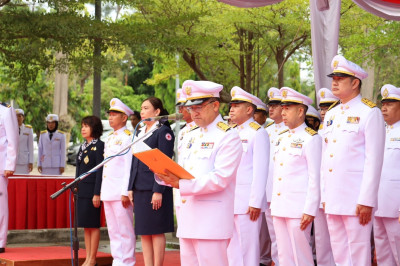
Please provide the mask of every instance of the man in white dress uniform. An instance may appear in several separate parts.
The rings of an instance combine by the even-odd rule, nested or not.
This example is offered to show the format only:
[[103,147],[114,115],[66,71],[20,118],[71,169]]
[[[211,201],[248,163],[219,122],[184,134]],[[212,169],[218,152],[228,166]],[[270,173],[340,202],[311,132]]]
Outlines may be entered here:
[[[104,204],[105,213],[110,241],[111,251],[113,258],[113,266],[131,266],[136,264],[135,253],[136,238],[133,226],[133,206],[131,201],[128,196],[128,188],[132,158],[132,152],[125,152],[125,153],[110,160],[103,167],[103,177],[100,197]],[[105,143],[104,159],[114,155],[127,145],[132,141],[132,133],[127,129],[126,124],[129,116],[134,112],[120,100],[114,97],[110,102],[110,108],[108,111],[110,125],[114,130],[108,137]]]
[[271,210],[277,241],[279,261],[280,265],[314,265],[312,250],[310,244],[311,223],[316,215],[320,204],[320,183],[321,137],[312,129],[306,126],[305,119],[307,108],[312,102],[310,98],[288,87],[284,87],[280,90],[282,97],[282,114],[283,120],[288,129],[280,134],[277,144],[274,151],[274,160],[273,189],[271,205]]
[[17,162],[15,174],[28,174],[32,171],[33,167],[34,152],[33,149],[33,133],[32,126],[24,124],[25,115],[23,109],[15,109],[16,113],[18,122],[19,130],[19,140]]
[[399,215],[400,203],[400,173],[399,169],[400,155],[400,88],[387,84],[381,88],[382,102],[382,112],[386,125],[386,136],[383,165],[378,195],[378,206],[376,210],[373,224],[375,245],[377,261],[378,265],[400,265],[399,259],[400,253],[400,224],[397,219]]
[[[335,266],[330,240],[329,232],[325,213],[321,202],[317,215],[314,220],[314,227],[316,255],[317,264],[321,266]],[[321,88],[318,92],[317,96],[319,99],[319,109],[321,120],[321,124],[318,133],[322,136],[324,121],[325,114],[329,107],[333,104],[339,100],[329,89],[325,88]],[[321,186],[321,191],[323,190],[322,185],[325,183],[321,180],[320,182]],[[322,149],[322,154],[324,151]]]
[[[275,232],[272,219],[270,207],[272,197],[273,183],[273,175],[274,163],[273,159],[274,155],[274,151],[278,138],[279,133],[284,132],[287,128],[283,122],[282,116],[281,97],[279,89],[272,87],[268,90],[268,95],[269,99],[268,103],[269,117],[274,121],[267,124],[265,128],[269,136],[270,142],[270,155],[269,170],[267,183],[266,190],[267,201],[268,205],[265,214],[269,234],[271,241],[271,257],[276,266],[279,266],[278,252],[276,240]],[[268,262],[261,261],[263,264],[267,265]]]
[[7,189],[8,181],[8,177],[13,175],[15,170],[18,147],[18,124],[14,109],[7,104],[0,102],[0,253],[4,253],[7,240],[8,224],[9,213],[8,212],[8,194]]
[[325,205],[325,209],[335,263],[341,265],[371,265],[371,246],[370,241],[371,237],[373,208],[377,206],[378,189],[382,167],[385,136],[385,127],[382,114],[375,104],[360,96],[361,80],[367,77],[367,73],[360,67],[354,63],[347,60],[342,56],[338,55],[332,59],[332,73],[328,76],[332,77],[332,93],[341,100],[339,104],[328,111],[325,116],[324,127],[322,132],[324,149],[321,172],[323,182],[322,201]]
[[265,189],[268,176],[269,148],[269,140],[267,132],[254,120],[253,116],[257,105],[262,100],[236,86],[231,89],[231,99],[229,116],[232,122],[236,124],[235,129],[239,134],[242,144],[243,152],[239,167],[237,171],[235,196],[234,207],[234,215],[235,229],[231,240],[228,247],[229,265],[248,266],[258,266],[260,263],[260,245],[259,238],[261,223],[261,218],[260,214],[264,212],[267,204],[266,199],[266,193]]
[[180,179],[169,172],[158,176],[167,184],[180,189],[181,199],[180,215],[177,235],[180,239],[181,266],[206,266],[213,265],[224,266],[228,265],[227,247],[233,234],[234,226],[234,199],[236,176],[242,153],[242,147],[240,138],[236,130],[231,129],[223,120],[219,112],[220,103],[219,99],[223,85],[208,81],[194,81],[188,80],[183,83],[182,89],[186,94],[188,110],[199,129],[192,132],[185,148],[191,151],[186,151],[182,160],[183,167],[196,178],[192,179]]
[[58,123],[59,117],[55,114],[49,114],[46,118],[47,126],[47,130],[41,131],[39,142],[38,155],[38,170],[41,174],[46,175],[61,175],[64,171],[65,167],[66,155],[66,147],[65,149],[66,141],[64,133],[58,129]]

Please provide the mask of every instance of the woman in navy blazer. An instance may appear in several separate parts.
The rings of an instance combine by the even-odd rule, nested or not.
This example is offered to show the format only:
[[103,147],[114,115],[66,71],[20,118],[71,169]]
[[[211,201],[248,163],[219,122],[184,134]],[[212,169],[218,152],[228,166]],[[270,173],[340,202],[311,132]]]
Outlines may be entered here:
[[[100,236],[100,216],[101,212],[100,203],[100,192],[102,180],[102,173],[103,167],[83,179],[78,185],[77,217],[78,219],[78,227],[84,227],[84,231],[86,252],[86,259],[83,266],[91,266],[96,264],[96,257]],[[100,119],[95,116],[86,116],[81,123],[81,133],[85,141],[81,146],[77,155],[76,176],[77,177],[84,173],[85,173],[103,161],[104,147],[104,143],[99,139],[103,131],[103,127]]]
[[[141,236],[144,260],[145,265],[163,265],[166,241],[164,233],[174,231],[173,204],[172,188],[160,185],[155,181],[153,172],[144,164],[135,157],[133,157],[132,163],[130,180],[128,189],[131,199],[133,194],[134,209],[135,217],[135,233]],[[172,131],[168,125],[160,125],[162,126],[145,139],[143,142],[151,148],[157,148],[170,157],[172,158],[174,146],[174,136]],[[155,97],[150,97],[143,102],[141,108],[141,118],[144,119],[151,117],[169,114],[164,109],[161,100]],[[158,126],[158,122],[152,121],[146,121],[144,127],[140,128],[137,136],[142,136],[152,128]]]

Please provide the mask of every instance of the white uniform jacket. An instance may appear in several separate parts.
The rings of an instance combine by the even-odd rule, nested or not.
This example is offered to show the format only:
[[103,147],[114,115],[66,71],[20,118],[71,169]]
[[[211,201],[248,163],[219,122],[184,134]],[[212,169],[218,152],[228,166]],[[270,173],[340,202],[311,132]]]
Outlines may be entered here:
[[15,170],[17,156],[18,144],[18,124],[14,109],[12,107],[8,107],[3,104],[0,104],[0,175],[4,175],[5,170],[11,171]]
[[321,138],[315,131],[307,127],[304,123],[297,128],[286,131],[280,135],[275,147],[273,191],[271,205],[271,212],[272,216],[291,218],[301,218],[304,213],[312,216],[316,216],[320,202],[320,183],[321,149]]
[[327,214],[344,215],[355,215],[356,205],[359,204],[367,206],[376,207],[379,183],[382,168],[385,137],[385,126],[381,112],[374,104],[358,95],[347,103],[338,105],[327,112],[325,116],[324,126],[322,132],[323,138],[324,152],[322,156],[322,179],[324,182],[322,194],[322,202],[325,202],[325,211]]
[[38,166],[45,168],[54,168],[65,167],[66,155],[66,147],[65,149],[66,142],[64,133],[60,131],[56,130],[53,134],[52,138],[50,141],[49,133],[46,129],[46,131],[42,131],[40,137],[39,141],[38,158]]
[[266,192],[267,202],[270,203],[272,198],[273,182],[273,175],[274,163],[273,159],[274,155],[274,147],[276,146],[276,142],[278,138],[279,133],[287,129],[283,122],[276,124],[275,122],[271,122],[265,126],[265,128],[269,136],[270,144],[270,150],[269,165],[268,178],[266,188]]
[[[100,196],[102,201],[116,201],[121,200],[121,196],[128,196],[128,188],[132,159],[132,149],[125,151],[123,155],[117,156],[106,163],[103,167],[103,178]],[[125,126],[120,129],[110,134],[105,142],[104,155],[105,159],[118,153],[123,148],[131,142],[132,138],[132,134]]]
[[242,145],[237,131],[232,129],[224,123],[222,118],[220,115],[209,125],[205,128],[201,128],[191,132],[190,138],[185,149],[189,149],[192,151],[184,153],[183,163],[183,167],[195,177],[193,180],[180,180],[179,183],[182,200],[182,204],[180,210],[180,218],[177,232],[177,236],[181,238],[202,239],[228,239],[232,237],[234,225],[234,197],[236,178],[236,173],[240,162],[242,151]]
[[249,206],[256,208],[260,208],[263,213],[267,206],[265,190],[268,176],[269,156],[269,142],[268,133],[252,118],[235,128],[238,132],[242,143],[243,152],[241,158],[240,164],[237,171],[235,196],[234,209],[234,214],[246,214],[248,210]]
[[384,157],[378,195],[378,207],[375,213],[375,216],[392,218],[399,218],[400,200],[400,171],[399,167],[400,159],[400,120],[394,124],[386,127],[386,136]]
[[24,165],[29,164],[29,163],[33,164],[33,131],[31,126],[22,124],[20,128],[19,129],[19,146],[18,151],[17,164]]

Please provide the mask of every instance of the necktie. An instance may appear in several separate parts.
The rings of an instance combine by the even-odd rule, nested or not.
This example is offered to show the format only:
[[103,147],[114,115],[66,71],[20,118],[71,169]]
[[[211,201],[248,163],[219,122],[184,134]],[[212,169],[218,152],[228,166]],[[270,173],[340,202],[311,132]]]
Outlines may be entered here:
[[49,135],[51,141],[53,134],[54,133],[51,133]]

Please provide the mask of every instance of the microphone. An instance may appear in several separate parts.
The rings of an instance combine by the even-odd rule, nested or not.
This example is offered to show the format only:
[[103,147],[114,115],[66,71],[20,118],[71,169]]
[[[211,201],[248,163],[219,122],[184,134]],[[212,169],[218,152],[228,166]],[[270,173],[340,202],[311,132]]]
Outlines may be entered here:
[[183,115],[179,113],[174,113],[174,114],[159,116],[143,119],[143,121],[158,121],[165,122],[169,120],[181,120],[183,117]]

